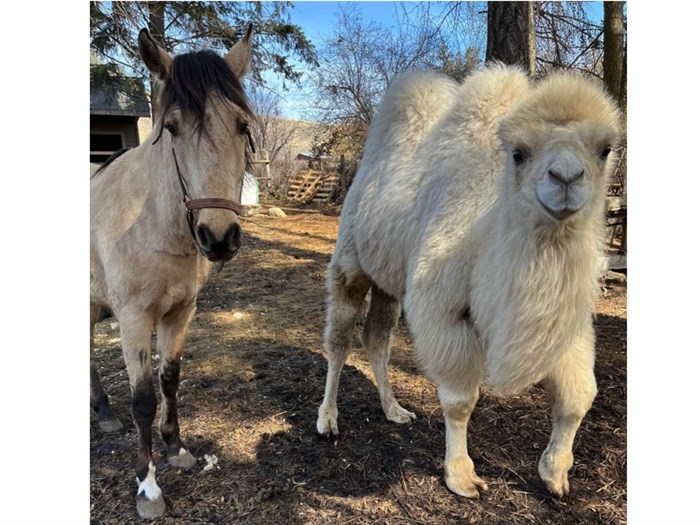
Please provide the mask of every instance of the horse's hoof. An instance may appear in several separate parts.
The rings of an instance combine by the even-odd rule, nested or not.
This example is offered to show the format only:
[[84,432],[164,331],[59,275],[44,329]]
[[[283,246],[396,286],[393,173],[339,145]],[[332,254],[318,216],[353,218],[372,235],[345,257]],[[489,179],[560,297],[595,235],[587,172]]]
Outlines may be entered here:
[[144,519],[154,519],[160,517],[165,513],[166,507],[164,499],[161,493],[154,501],[152,501],[147,499],[143,493],[136,496],[137,511],[139,516]]
[[120,431],[123,429],[123,425],[121,421],[116,418],[106,420],[98,422],[102,431],[108,433],[112,433]]
[[186,470],[192,468],[196,463],[196,458],[188,451],[184,448],[181,448],[179,454],[168,457],[168,461],[170,465],[177,468],[181,468]]

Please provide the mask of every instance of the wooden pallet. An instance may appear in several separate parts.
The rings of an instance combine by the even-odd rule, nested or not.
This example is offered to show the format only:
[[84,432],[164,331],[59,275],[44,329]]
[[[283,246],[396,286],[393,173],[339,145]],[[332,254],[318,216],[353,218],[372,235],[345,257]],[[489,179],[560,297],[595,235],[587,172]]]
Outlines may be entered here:
[[[627,208],[626,195],[620,196],[611,196],[606,198],[607,216],[607,229],[609,233],[609,244],[607,258],[607,265],[608,269],[619,270],[627,268],[626,260],[627,242],[626,236],[627,220]],[[613,246],[613,238],[619,229],[622,234],[621,244]]]
[[290,181],[290,188],[288,192],[288,198],[298,201],[304,202],[314,196],[320,186],[323,173],[319,171],[310,170],[301,173],[292,179]]
[[340,181],[338,175],[334,174],[329,174],[324,180],[323,184],[314,197],[312,202],[328,202],[338,186]]
[[290,188],[288,194],[288,198],[300,202],[325,202],[329,200],[337,186],[339,182],[338,176],[333,173],[324,172],[313,170],[306,170],[290,180]]

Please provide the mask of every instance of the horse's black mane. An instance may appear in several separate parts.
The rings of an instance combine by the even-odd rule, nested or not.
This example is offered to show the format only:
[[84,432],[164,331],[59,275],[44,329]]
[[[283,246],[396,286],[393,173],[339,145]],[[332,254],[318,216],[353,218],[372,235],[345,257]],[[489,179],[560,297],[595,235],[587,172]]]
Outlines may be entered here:
[[94,173],[91,178],[95,177],[95,176],[101,172],[110,164],[119,157],[131,149],[127,147],[128,148],[123,148],[115,152],[108,157],[98,169]]
[[[222,58],[212,51],[204,51],[192,52],[176,56],[173,61],[172,74],[163,87],[161,98],[161,116],[176,107],[180,109],[184,115],[193,118],[197,132],[201,135],[204,128],[205,106],[207,98],[212,91],[237,106],[247,115],[254,119],[253,114],[240,81]],[[162,132],[164,123],[161,117],[160,122],[159,139]]]

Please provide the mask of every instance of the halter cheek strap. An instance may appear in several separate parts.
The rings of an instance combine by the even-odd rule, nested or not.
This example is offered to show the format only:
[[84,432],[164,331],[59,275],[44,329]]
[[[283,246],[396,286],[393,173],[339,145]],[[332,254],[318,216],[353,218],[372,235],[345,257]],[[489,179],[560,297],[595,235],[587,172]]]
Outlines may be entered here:
[[187,210],[187,220],[193,238],[198,246],[194,229],[194,210],[209,208],[214,208],[227,209],[235,213],[240,216],[241,212],[240,206],[231,200],[220,198],[212,198],[190,199],[186,182],[181,173],[174,149],[172,147],[172,151],[176,169],[183,195],[183,202]]

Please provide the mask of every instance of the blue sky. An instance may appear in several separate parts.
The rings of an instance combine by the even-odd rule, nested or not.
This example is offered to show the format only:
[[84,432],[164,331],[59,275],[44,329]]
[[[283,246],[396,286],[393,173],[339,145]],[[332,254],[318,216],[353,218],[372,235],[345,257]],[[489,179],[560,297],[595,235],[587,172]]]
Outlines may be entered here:
[[312,42],[317,43],[324,37],[329,36],[332,32],[336,13],[339,5],[348,4],[357,5],[361,10],[365,19],[387,22],[393,18],[397,8],[394,2],[326,2],[303,1],[294,3],[294,8],[288,11],[293,23],[299,25]]
[[[395,2],[350,2],[300,1],[294,3],[294,7],[288,11],[292,22],[301,27],[307,37],[318,49],[324,40],[332,35],[339,6],[346,4],[354,4],[360,9],[365,21],[374,21],[389,25],[394,18],[398,7]],[[309,89],[305,87],[304,76],[298,86],[286,83],[287,90],[282,90],[282,83],[276,75],[267,73],[264,77],[268,85],[282,96],[281,108],[283,117],[304,120],[309,119],[309,114],[312,109],[312,98]],[[299,63],[299,70],[304,71],[309,67]]]
[[[307,37],[319,49],[324,39],[332,35],[338,10],[341,5],[353,4],[360,10],[365,22],[376,22],[386,26],[391,26],[397,19],[397,14],[401,11],[401,2],[377,1],[330,2],[326,1],[300,1],[292,3],[294,7],[288,10],[292,23],[301,27]],[[310,114],[313,108],[311,92],[305,84],[303,76],[299,85],[286,84],[287,90],[283,89],[281,81],[276,75],[265,73],[264,77],[268,85],[282,96],[281,107],[283,117],[306,120],[310,118]],[[602,2],[586,2],[591,18],[602,18]],[[299,63],[299,70],[304,71],[309,67]],[[432,2],[440,10],[440,2]],[[405,2],[406,5],[414,2]]]

